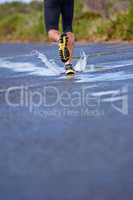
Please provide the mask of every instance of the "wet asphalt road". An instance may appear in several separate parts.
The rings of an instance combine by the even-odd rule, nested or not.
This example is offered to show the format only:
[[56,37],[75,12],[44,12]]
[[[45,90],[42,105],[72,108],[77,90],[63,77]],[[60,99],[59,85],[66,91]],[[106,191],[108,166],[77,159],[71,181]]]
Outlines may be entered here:
[[[74,54],[79,55],[81,48],[85,51],[88,56],[88,65],[92,65],[94,70],[82,73],[78,73],[73,79],[69,80],[63,75],[53,76],[46,74],[38,75],[36,67],[34,71],[30,70],[33,66],[44,67],[42,62],[29,54],[34,49],[38,49],[49,57],[57,57],[57,49],[55,45],[43,44],[1,44],[0,47],[0,200],[7,200],[90,200],[133,200],[133,194],[133,108],[133,44],[98,44],[76,45]],[[25,71],[15,71],[14,68],[25,67],[24,63],[28,63],[29,70]]]

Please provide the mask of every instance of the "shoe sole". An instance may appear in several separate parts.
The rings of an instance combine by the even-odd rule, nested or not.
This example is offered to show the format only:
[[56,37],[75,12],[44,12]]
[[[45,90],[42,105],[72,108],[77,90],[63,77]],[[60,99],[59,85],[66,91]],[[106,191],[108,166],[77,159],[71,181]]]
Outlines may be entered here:
[[71,75],[75,75],[75,71],[72,69],[68,69],[66,70],[66,74],[67,76]]

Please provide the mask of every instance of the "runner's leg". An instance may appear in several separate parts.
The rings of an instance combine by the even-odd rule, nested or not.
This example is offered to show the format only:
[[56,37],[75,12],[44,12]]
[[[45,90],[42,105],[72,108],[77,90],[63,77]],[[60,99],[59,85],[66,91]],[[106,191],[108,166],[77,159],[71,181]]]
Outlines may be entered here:
[[49,39],[53,41],[58,42],[60,37],[60,32],[59,34],[58,28],[60,13],[60,7],[59,0],[44,0],[45,15],[45,19],[46,31],[47,29]]
[[68,47],[70,54],[70,59],[65,63],[68,64],[72,62],[72,57],[74,45],[74,34],[72,32],[73,29],[72,28],[73,19],[74,7],[74,0],[62,0],[61,10],[62,18],[63,28],[63,32],[65,32],[67,34],[68,38]]

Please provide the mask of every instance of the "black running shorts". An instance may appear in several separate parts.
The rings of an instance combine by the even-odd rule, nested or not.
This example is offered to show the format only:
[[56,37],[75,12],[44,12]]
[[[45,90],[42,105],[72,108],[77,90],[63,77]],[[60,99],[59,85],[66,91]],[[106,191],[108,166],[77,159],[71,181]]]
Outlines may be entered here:
[[60,15],[62,16],[63,30],[63,32],[72,32],[72,26],[73,16],[74,4],[74,0],[44,0],[45,19],[46,29],[48,31],[52,29],[58,30],[59,23],[59,19]]

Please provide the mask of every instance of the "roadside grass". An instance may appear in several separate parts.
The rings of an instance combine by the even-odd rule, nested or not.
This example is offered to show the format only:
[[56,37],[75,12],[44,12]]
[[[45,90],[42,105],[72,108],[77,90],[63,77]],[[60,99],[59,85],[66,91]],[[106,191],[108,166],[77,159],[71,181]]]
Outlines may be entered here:
[[[98,14],[88,11],[84,10],[83,4],[82,0],[75,0],[74,28],[74,32],[76,36],[76,41],[101,41],[120,40],[124,40],[133,41],[133,3],[128,11],[120,14],[115,14],[110,17],[112,18],[104,18]],[[27,41],[25,42],[32,41],[47,41],[47,35],[44,24],[43,3],[37,3],[33,2],[29,4],[14,2],[12,3],[7,3],[0,5],[0,41]]]

